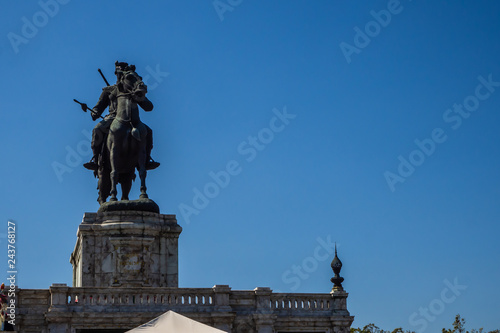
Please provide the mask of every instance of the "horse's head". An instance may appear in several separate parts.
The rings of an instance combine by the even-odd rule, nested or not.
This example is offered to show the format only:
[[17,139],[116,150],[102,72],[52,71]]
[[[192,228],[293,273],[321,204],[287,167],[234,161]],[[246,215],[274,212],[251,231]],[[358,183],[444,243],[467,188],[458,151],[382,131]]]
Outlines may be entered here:
[[117,84],[121,92],[126,93],[131,95],[135,101],[140,102],[144,100],[147,92],[147,87],[140,76],[135,72],[135,65],[128,65],[125,63],[119,63],[115,63],[116,68],[115,73],[117,76]]

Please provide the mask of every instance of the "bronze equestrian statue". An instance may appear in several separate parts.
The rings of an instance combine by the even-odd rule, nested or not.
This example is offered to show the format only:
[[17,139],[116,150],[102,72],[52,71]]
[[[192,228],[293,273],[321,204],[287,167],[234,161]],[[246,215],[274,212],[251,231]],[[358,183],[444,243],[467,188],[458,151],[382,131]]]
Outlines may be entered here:
[[[95,175],[99,178],[98,183],[99,194],[98,201],[101,205],[106,202],[108,196],[111,196],[110,201],[117,201],[117,183],[121,184],[122,193],[121,200],[129,200],[128,196],[131,188],[132,182],[135,178],[135,170],[138,170],[141,183],[140,190],[140,199],[147,198],[145,178],[148,170],[156,169],[160,164],[151,158],[151,151],[153,147],[152,130],[146,125],[140,121],[138,105],[144,110],[150,112],[153,108],[153,104],[146,96],[147,88],[142,79],[135,71],[135,66],[122,62],[115,62],[115,73],[117,77],[117,84],[104,87],[96,106],[91,110],[91,116],[94,121],[99,118],[106,108],[109,107],[109,114],[100,122],[95,127],[92,133],[92,140],[91,147],[94,154],[90,162],[83,164],[88,169],[93,170]],[[86,104],[80,103],[85,112],[88,108]],[[103,77],[108,85],[107,80]]]

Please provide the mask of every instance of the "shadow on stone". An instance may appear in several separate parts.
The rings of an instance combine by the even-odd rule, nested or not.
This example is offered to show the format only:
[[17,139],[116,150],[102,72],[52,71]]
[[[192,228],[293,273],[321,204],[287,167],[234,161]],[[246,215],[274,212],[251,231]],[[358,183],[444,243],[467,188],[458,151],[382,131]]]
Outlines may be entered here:
[[159,207],[153,200],[149,199],[138,199],[136,200],[130,200],[112,201],[103,203],[98,210],[98,212],[123,211],[145,211],[149,212],[160,213]]

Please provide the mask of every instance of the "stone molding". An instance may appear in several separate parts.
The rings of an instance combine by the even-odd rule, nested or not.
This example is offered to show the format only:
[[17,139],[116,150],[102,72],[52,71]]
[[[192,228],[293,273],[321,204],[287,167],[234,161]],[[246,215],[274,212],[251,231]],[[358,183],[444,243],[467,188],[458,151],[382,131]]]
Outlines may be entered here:
[[76,245],[70,259],[73,269],[73,287],[137,287],[141,286],[150,287],[178,287],[178,239],[182,229],[177,223],[175,216],[150,212],[134,211],[109,211],[111,212],[85,213],[82,222],[78,228]]
[[[171,310],[211,326],[235,333],[248,332],[264,333],[293,331],[322,332],[348,332],[354,318],[348,312],[346,306],[347,293],[319,294],[273,293],[271,289],[260,287],[249,291],[233,290],[228,285],[217,285],[211,288],[172,288],[150,287],[129,288],[119,287],[110,288],[98,287],[73,287],[57,284],[46,290],[31,290],[19,289],[20,300],[32,297],[34,292],[44,296],[46,301],[37,305],[37,312],[30,308],[30,304],[23,303],[20,310],[20,324],[34,322],[31,316],[45,314],[44,326],[38,321],[39,332],[43,332],[42,327],[56,329],[61,332],[72,332],[76,329],[98,328],[102,329],[125,328],[133,328]],[[22,332],[31,332],[27,329]]]

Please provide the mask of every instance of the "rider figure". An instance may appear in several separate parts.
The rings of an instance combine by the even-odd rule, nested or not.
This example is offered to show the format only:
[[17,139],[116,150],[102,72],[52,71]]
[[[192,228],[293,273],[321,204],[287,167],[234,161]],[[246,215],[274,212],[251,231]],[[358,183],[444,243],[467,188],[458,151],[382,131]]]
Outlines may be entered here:
[[[99,157],[101,153],[103,144],[105,143],[110,126],[116,116],[117,98],[118,89],[116,84],[104,88],[98,101],[92,110],[91,115],[94,121],[98,119],[107,107],[109,107],[109,112],[107,116],[95,126],[92,132],[92,139],[91,146],[93,153],[93,157],[89,162],[84,164],[85,168],[96,171],[98,168]],[[151,159],[151,151],[153,147],[152,130],[145,124],[147,130],[146,143],[146,150],[147,156],[146,169],[151,170],[156,168],[161,164]],[[118,83],[122,71],[125,71],[129,69],[135,70],[135,66],[122,62],[115,62],[115,73]],[[146,98],[137,104],[142,108],[148,111],[152,110],[153,104]]]

